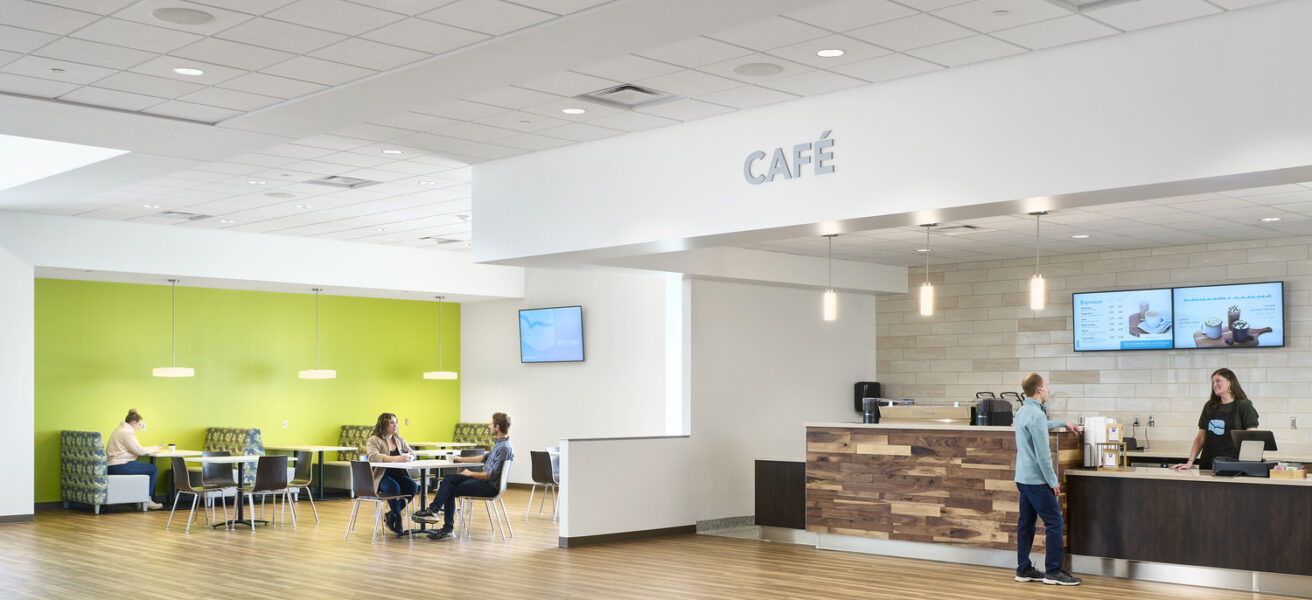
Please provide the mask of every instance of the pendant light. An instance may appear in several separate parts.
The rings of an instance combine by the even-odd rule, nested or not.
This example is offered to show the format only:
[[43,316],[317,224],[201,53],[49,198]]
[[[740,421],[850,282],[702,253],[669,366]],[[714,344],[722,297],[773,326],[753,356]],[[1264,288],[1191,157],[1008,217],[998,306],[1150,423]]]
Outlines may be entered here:
[[431,380],[454,380],[458,379],[458,373],[453,371],[448,371],[442,370],[442,347],[441,324],[441,306],[445,296],[437,296],[438,304],[438,326],[437,330],[439,363],[437,371],[432,371],[423,373],[423,378]]
[[336,379],[336,370],[319,368],[319,345],[320,340],[319,331],[319,295],[322,291],[322,288],[314,288],[315,296],[315,312],[316,364],[314,369],[298,371],[298,377],[301,379]]
[[926,246],[924,249],[926,264],[925,265],[925,281],[920,289],[919,306],[921,316],[931,316],[933,313],[934,299],[934,291],[929,279],[929,253],[932,251],[929,246],[930,229],[938,224],[936,223],[929,223],[924,225],[926,233]]
[[823,293],[822,304],[822,310],[823,320],[828,321],[835,321],[837,317],[836,294],[832,284],[832,240],[838,234],[828,234],[823,237],[828,238],[828,289]]
[[171,311],[172,315],[171,324],[171,366],[167,367],[158,367],[151,370],[154,377],[167,377],[171,378],[194,377],[194,369],[187,367],[176,367],[176,287],[177,279],[170,279],[172,300],[171,301],[172,307]]
[[1028,213],[1036,217],[1036,248],[1035,271],[1030,283],[1030,308],[1036,311],[1044,309],[1046,300],[1046,287],[1045,282],[1038,270],[1039,266],[1039,245],[1040,241],[1039,232],[1040,217],[1047,214],[1047,210]]

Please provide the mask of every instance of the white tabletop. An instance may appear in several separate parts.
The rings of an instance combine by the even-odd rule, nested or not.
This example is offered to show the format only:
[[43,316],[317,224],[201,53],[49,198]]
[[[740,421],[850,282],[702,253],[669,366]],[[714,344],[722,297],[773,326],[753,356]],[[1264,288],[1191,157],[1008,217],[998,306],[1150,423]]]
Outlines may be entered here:
[[145,455],[150,457],[159,458],[186,457],[199,456],[203,454],[203,451],[189,450],[183,450],[179,449],[171,452],[165,449],[159,452]]
[[407,462],[370,462],[370,467],[382,468],[421,469],[440,468],[463,467],[481,466],[483,462],[462,462],[458,463],[453,461],[445,460],[427,459],[429,460],[418,460]]
[[275,445],[271,446],[265,446],[266,450],[295,451],[321,452],[338,451],[350,451],[359,450],[359,448],[352,446],[331,446],[309,445]]
[[414,454],[422,456],[450,455],[459,452],[459,450],[451,449],[418,449],[413,451]]
[[422,442],[408,442],[410,446],[435,446],[453,448],[461,448],[477,446],[479,444],[471,443],[445,442]]
[[[209,456],[211,457],[199,456],[187,457],[187,460],[198,462],[226,464],[247,463],[252,463],[257,462],[263,455],[239,455],[235,456]],[[286,457],[288,462],[295,462],[295,457]]]

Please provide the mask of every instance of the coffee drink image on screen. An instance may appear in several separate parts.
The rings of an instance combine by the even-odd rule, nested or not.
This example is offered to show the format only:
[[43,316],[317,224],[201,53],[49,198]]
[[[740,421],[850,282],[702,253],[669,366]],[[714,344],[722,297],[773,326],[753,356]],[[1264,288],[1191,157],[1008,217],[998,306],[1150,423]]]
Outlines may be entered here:
[[1245,342],[1250,340],[1249,325],[1245,320],[1235,320],[1231,325],[1234,342]]
[[1206,320],[1202,326],[1202,330],[1209,339],[1219,339],[1222,335],[1222,322],[1220,318],[1213,317]]
[[1237,305],[1233,305],[1228,308],[1227,317],[1227,325],[1233,330],[1234,323],[1240,318],[1241,311]]

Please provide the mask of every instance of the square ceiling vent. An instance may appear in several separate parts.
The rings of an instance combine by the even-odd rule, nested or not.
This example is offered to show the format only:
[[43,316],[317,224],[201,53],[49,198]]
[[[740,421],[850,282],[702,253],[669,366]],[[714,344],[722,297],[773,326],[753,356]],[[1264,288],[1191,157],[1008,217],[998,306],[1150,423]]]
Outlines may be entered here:
[[379,184],[382,182],[344,176],[328,176],[321,178],[307,181],[307,183],[350,189],[360,188]]
[[625,84],[577,96],[575,98],[623,109],[630,109],[652,105],[670,101],[679,98],[675,95],[631,84]]

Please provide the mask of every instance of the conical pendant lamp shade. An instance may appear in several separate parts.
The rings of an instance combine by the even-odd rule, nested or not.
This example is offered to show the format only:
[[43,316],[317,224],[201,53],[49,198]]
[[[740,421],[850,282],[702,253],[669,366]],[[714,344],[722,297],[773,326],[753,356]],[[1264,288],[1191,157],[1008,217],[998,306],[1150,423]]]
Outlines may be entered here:
[[439,363],[438,370],[423,373],[423,378],[430,380],[454,380],[458,379],[458,373],[453,371],[448,371],[442,370],[442,355],[441,316],[441,307],[444,296],[438,296],[438,331],[437,329]]
[[156,377],[177,378],[194,377],[194,368],[176,366],[176,279],[170,279],[172,300],[171,319],[171,366],[165,367],[157,367],[152,370],[152,375]]
[[314,369],[302,370],[297,373],[300,379],[336,379],[336,371],[329,369],[321,369],[319,365],[319,295],[323,289],[319,288],[314,289],[315,295],[315,314],[316,320],[315,327],[316,349],[316,365]]

